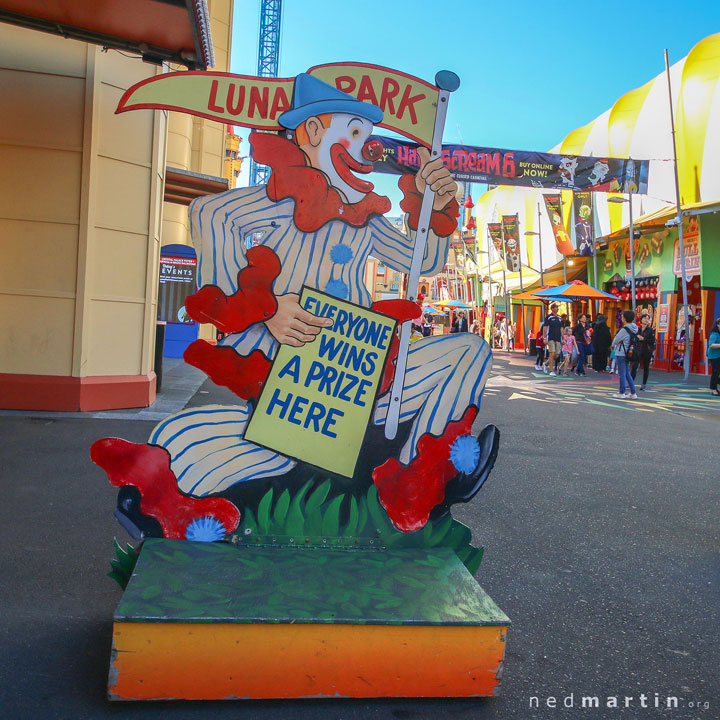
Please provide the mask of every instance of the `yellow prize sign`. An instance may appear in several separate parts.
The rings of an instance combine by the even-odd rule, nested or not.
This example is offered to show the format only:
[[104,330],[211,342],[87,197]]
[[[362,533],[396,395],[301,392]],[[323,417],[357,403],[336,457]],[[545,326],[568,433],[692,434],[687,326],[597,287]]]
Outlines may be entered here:
[[322,329],[314,341],[299,348],[281,345],[245,433],[246,440],[347,477],[352,477],[373,407],[383,369],[396,324],[394,319],[333,297],[305,286],[300,299],[301,306],[312,314],[333,319],[333,327]]
[[[188,71],[168,73],[146,79],[129,88],[122,97],[115,112],[143,109],[163,109],[187,113],[224,123],[262,130],[281,130],[277,118],[291,106],[295,78],[267,78],[218,72]],[[438,100],[438,90],[434,85],[401,72],[378,66],[356,63],[337,63],[317,66],[309,70],[309,74],[351,95],[361,101],[372,103],[383,110],[384,118],[379,125],[396,131],[425,145],[430,145],[434,128],[435,110]]]

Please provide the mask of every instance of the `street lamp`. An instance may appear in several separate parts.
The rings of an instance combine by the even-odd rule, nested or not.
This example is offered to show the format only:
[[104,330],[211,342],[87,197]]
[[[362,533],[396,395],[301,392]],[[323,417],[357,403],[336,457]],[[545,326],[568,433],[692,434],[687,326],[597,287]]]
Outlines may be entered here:
[[633,224],[632,203],[631,196],[628,192],[628,198],[623,198],[617,197],[607,198],[607,202],[612,203],[628,203],[629,207],[629,237],[631,268],[631,299],[633,312],[636,312],[636,297],[635,274],[635,248],[634,244],[635,236]]
[[[538,236],[539,240],[539,256],[540,274],[540,278],[541,290],[544,284],[544,276],[542,256],[542,248],[541,233],[533,231],[525,231],[524,234],[526,236]],[[541,303],[541,319],[544,319],[544,310],[545,308],[544,303]]]

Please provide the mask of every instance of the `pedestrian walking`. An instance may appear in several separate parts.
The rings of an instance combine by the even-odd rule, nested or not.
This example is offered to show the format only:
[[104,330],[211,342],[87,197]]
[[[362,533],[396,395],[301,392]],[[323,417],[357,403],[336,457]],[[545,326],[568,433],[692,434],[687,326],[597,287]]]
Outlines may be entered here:
[[536,350],[537,354],[536,359],[535,370],[542,371],[545,358],[545,343],[543,335],[543,326],[542,323],[536,335]]
[[516,324],[511,322],[508,327],[508,349],[514,351],[515,347]]
[[622,315],[623,319],[623,326],[615,336],[612,342],[618,367],[619,381],[619,392],[612,396],[618,398],[637,399],[636,388],[630,370],[627,359],[628,352],[639,352],[637,340],[638,327],[634,321],[636,316],[633,310],[625,310]]
[[569,327],[563,329],[562,353],[565,359],[559,369],[561,373],[567,376],[574,356],[578,354],[577,344],[576,339]]
[[592,356],[592,366],[595,371],[600,372],[606,372],[608,365],[608,355],[612,339],[611,333],[607,323],[607,317],[602,314],[598,314],[596,320],[593,324],[592,344],[594,349]]
[[651,317],[647,314],[643,314],[641,318],[641,327],[638,334],[639,348],[640,351],[637,357],[631,364],[631,377],[635,380],[639,365],[642,363],[643,367],[643,378],[640,390],[645,391],[649,375],[650,365],[656,346],[656,341],[655,332],[651,324]]
[[554,302],[550,307],[550,313],[545,319],[543,326],[543,337],[548,350],[548,357],[543,367],[543,372],[552,376],[556,376],[555,368],[557,359],[562,350],[562,323],[561,318],[557,315],[558,305]]
[[585,371],[585,367],[588,345],[589,345],[587,331],[587,314],[581,314],[572,332],[576,341],[578,356],[577,365],[575,369],[575,373],[578,377],[586,375]]
[[450,332],[453,333],[461,333],[468,332],[468,322],[463,311],[459,311],[455,317]]
[[720,381],[720,318],[717,318],[714,324],[708,340],[708,347],[707,356],[711,365],[712,371],[710,381],[710,389],[712,394],[716,396],[720,396],[720,392],[718,388]]

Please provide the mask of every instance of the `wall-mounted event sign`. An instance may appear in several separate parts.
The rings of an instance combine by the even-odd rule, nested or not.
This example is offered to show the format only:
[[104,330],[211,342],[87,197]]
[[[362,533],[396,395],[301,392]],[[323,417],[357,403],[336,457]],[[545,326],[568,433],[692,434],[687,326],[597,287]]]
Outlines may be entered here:
[[192,257],[176,257],[163,255],[160,259],[158,309],[158,320],[173,323],[194,323],[185,310],[185,302],[187,297],[195,292],[196,273],[197,259]]

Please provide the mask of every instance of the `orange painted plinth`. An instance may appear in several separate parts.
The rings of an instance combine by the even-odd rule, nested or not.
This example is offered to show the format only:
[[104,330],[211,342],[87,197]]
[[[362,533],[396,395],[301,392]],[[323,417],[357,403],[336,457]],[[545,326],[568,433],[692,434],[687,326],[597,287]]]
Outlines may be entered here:
[[504,655],[506,626],[387,625],[115,622],[109,688],[111,700],[187,699],[280,699],[326,697],[460,697],[493,695],[498,683]]

